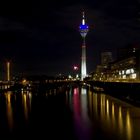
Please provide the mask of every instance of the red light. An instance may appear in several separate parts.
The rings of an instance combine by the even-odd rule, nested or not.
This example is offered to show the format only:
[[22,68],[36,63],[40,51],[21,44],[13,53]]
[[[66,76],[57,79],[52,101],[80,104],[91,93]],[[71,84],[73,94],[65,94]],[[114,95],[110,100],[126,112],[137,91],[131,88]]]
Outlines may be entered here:
[[74,70],[78,70],[78,67],[76,66],[73,67]]

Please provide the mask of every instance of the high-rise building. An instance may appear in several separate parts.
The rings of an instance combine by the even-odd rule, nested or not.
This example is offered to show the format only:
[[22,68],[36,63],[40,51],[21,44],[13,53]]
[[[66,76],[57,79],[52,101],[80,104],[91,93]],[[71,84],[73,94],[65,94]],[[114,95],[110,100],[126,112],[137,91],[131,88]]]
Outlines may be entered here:
[[89,28],[85,21],[85,13],[83,12],[82,22],[79,27],[79,30],[83,40],[82,49],[81,64],[81,80],[82,80],[86,77],[87,73],[86,66],[86,44],[85,39],[87,34],[89,30]]
[[112,62],[113,58],[112,60],[112,52],[102,52],[101,55],[101,65],[106,65],[111,62]]

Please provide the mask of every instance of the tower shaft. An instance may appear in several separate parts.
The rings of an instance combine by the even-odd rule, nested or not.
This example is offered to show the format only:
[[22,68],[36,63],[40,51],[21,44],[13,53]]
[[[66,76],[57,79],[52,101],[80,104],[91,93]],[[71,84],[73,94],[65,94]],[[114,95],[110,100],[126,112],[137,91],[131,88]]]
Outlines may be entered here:
[[83,38],[82,51],[81,64],[81,79],[82,81],[84,77],[85,78],[87,74],[86,69],[86,48],[85,37]]

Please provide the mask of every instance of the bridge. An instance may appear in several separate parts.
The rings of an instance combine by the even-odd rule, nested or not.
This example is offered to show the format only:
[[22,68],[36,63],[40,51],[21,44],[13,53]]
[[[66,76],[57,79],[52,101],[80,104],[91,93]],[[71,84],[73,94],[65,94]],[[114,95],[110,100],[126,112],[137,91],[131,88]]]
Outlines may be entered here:
[[1,81],[0,84],[0,92],[11,91],[20,91],[24,90],[41,92],[46,90],[59,88],[60,87],[65,87],[69,85],[73,86],[81,84],[81,81],[76,80],[60,79],[54,79],[38,80],[28,80],[24,79],[20,81]]

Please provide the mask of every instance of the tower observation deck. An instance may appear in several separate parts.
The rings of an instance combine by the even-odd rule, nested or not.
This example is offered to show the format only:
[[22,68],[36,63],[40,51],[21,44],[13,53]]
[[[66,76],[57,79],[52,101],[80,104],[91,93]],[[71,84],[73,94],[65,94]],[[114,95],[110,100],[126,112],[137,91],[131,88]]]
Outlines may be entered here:
[[86,76],[87,75],[86,62],[86,43],[85,39],[87,34],[89,30],[89,28],[85,21],[85,14],[83,11],[82,16],[82,22],[79,27],[79,30],[82,37],[83,42],[82,45],[82,49],[81,64],[81,79],[83,82],[83,80]]

